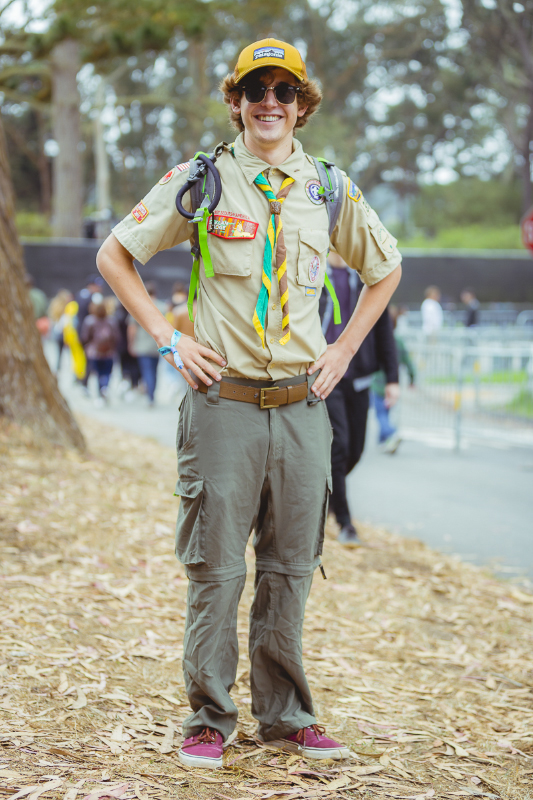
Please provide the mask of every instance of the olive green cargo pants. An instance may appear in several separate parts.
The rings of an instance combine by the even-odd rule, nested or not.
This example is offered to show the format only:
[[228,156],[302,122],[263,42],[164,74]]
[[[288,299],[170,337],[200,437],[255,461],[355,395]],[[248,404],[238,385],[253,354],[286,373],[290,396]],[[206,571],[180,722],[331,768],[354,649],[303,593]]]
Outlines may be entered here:
[[[276,382],[279,387],[308,381],[307,400],[267,410],[256,405],[219,397],[219,383],[210,387],[207,396],[189,388],[181,408],[177,441],[179,478],[175,493],[181,497],[176,533],[176,549],[190,580],[189,586],[183,664],[187,693],[193,713],[183,722],[183,735],[190,736],[207,726],[217,729],[226,740],[235,727],[238,711],[229,694],[235,680],[238,662],[237,609],[246,576],[245,549],[252,529],[256,556],[255,596],[250,616],[249,654],[251,665],[252,713],[259,722],[258,734],[265,740],[274,739],[315,723],[311,695],[302,664],[302,632],[305,606],[314,572],[320,561],[331,480],[330,473],[331,429],[325,405],[309,391],[314,378],[305,376]],[[231,378],[231,382],[259,386],[271,384]]]

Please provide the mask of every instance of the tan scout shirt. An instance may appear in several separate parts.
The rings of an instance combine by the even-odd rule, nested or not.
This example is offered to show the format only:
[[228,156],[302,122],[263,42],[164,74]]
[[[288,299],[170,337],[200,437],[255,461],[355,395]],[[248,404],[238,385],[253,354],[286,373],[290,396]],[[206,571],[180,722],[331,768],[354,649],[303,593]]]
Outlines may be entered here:
[[[327,212],[323,200],[316,195],[318,176],[312,159],[304,153],[301,144],[295,139],[293,152],[280,167],[272,167],[246,149],[242,133],[234,143],[234,156],[227,147],[216,162],[222,181],[222,196],[215,213],[220,215],[216,230],[224,232],[224,216],[243,215],[243,227],[235,232],[247,238],[224,238],[208,234],[209,245],[215,276],[207,279],[201,265],[195,334],[198,341],[222,355],[227,361],[226,376],[265,380],[278,380],[302,374],[326,349],[318,311],[318,301],[324,282],[329,241]],[[401,260],[396,241],[387,231],[354,184],[345,175],[343,204],[331,241],[338,252],[368,286],[377,283],[397,267]],[[192,237],[192,225],[176,211],[175,196],[189,177],[188,163],[175,168],[163,178],[112,232],[134,258],[144,264],[158,251],[172,247]],[[262,265],[269,214],[269,203],[262,190],[252,182],[261,171],[265,173],[276,195],[286,175],[295,180],[281,211],[286,246],[291,339],[284,345],[279,344],[282,334],[282,318],[278,283],[272,270],[272,288],[266,323],[266,346],[264,350],[252,321],[262,282]],[[188,192],[183,205],[190,211],[190,196]]]

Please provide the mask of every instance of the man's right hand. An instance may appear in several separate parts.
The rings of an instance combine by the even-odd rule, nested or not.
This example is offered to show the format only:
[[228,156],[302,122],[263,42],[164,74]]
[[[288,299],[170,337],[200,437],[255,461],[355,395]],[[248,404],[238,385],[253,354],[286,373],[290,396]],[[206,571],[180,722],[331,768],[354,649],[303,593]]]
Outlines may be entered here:
[[[192,370],[194,374],[208,386],[212,385],[213,382],[209,376],[210,376],[216,381],[221,381],[221,376],[215,366],[209,363],[206,359],[210,359],[218,364],[222,367],[226,367],[226,362],[223,357],[218,354],[214,351],[200,344],[192,337],[182,334],[176,348],[184,364],[184,369],[179,370],[185,379],[195,390],[199,388],[193,377],[189,374],[188,369]],[[164,358],[177,369],[173,360],[173,356],[170,354]],[[158,343],[160,347],[167,343]]]

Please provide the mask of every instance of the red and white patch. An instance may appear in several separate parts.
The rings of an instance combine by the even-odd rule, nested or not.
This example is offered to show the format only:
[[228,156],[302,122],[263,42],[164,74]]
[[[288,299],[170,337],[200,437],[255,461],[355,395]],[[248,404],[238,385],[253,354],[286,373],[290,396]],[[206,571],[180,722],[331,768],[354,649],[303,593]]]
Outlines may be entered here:
[[160,185],[164,185],[170,181],[174,174],[174,168],[173,168],[162,177],[159,182]]
[[190,162],[185,162],[180,164],[179,163],[176,167],[176,169],[177,169],[181,172],[188,170],[190,167]]
[[252,220],[246,215],[223,211],[215,211],[208,221],[207,228],[209,233],[220,238],[229,239],[254,239],[256,235],[259,223]]
[[148,209],[146,207],[142,201],[141,201],[132,209],[131,213],[134,218],[138,223],[142,223],[142,221],[146,218],[149,213]]

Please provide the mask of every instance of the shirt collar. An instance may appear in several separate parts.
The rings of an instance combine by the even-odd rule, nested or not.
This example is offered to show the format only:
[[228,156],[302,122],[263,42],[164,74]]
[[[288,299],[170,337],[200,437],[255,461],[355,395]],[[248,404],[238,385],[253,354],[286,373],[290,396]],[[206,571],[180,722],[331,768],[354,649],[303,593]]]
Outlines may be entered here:
[[[240,133],[236,139],[234,145],[234,153],[238,163],[248,182],[252,184],[258,175],[267,169],[271,169],[273,165],[269,164],[250,152],[244,143],[244,133]],[[297,139],[293,139],[293,151],[289,157],[281,164],[275,166],[282,172],[296,181],[302,178],[305,165],[305,157],[301,143]]]

